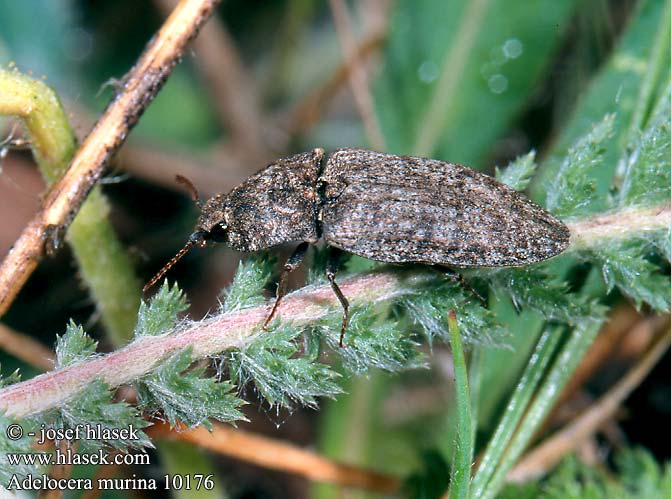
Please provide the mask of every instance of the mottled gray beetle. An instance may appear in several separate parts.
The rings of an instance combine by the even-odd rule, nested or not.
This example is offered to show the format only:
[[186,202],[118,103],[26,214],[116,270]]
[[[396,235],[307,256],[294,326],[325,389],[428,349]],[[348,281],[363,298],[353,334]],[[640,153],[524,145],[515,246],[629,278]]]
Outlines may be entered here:
[[[562,252],[569,243],[569,229],[551,214],[511,188],[486,175],[456,164],[436,160],[344,148],[335,151],[326,158],[323,148],[277,160],[226,194],[218,194],[205,203],[195,229],[184,247],[145,287],[145,291],[155,283],[194,245],[205,246],[211,242],[222,242],[239,251],[254,252],[284,243],[299,242],[298,246],[285,263],[278,287],[276,301],[263,327],[272,319],[284,294],[289,273],[299,266],[309,246],[322,238],[331,249],[326,270],[327,277],[343,308],[341,344],[348,319],[348,302],[335,281],[340,250],[381,262],[437,264],[456,267],[495,267],[524,265],[545,260]],[[196,202],[198,196],[188,181],[180,179],[189,185]]]

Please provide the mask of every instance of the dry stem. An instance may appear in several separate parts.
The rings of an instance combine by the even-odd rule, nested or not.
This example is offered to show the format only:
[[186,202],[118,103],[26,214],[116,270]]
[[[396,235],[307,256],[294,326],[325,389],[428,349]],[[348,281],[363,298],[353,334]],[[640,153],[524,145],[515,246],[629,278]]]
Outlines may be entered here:
[[309,128],[317,122],[326,103],[348,80],[357,61],[360,65],[370,56],[378,50],[384,39],[384,33],[376,32],[365,38],[354,50],[350,58],[345,59],[322,85],[310,93],[306,97],[296,104],[290,112],[287,128],[289,133],[296,134]]
[[75,155],[67,171],[48,193],[40,211],[26,227],[0,267],[0,315],[4,314],[36,266],[42,255],[45,244],[49,239],[56,237],[69,225],[88,194],[100,178],[111,157],[125,140],[132,127],[160,89],[181,56],[187,43],[192,39],[218,2],[214,0],[183,0],[153,39],[135,66],[123,80],[123,89],[111,103]]
[[352,69],[349,76],[351,89],[368,138],[373,148],[379,151],[386,151],[385,140],[375,114],[372,97],[369,88],[367,76],[361,60],[356,55],[356,45],[350,19],[345,2],[341,0],[330,0],[330,5],[339,39],[347,60],[351,61]]
[[0,348],[14,356],[37,368],[47,371],[53,369],[54,365],[54,355],[52,351],[31,337],[13,330],[5,325],[0,324]]
[[151,428],[147,433],[152,437],[160,437],[192,443],[206,449],[260,466],[299,475],[311,480],[336,484],[341,486],[358,488],[388,494],[398,490],[401,480],[392,476],[340,463],[294,445],[245,431],[217,424],[212,432],[202,427],[185,430],[181,428],[172,432],[167,424],[161,424]]
[[[155,184],[169,189],[183,191],[183,189],[175,180],[176,175],[181,175],[191,180],[198,188],[200,194],[207,197],[222,192],[228,192],[249,176],[251,170],[245,167],[246,159],[240,158],[232,148],[226,147],[225,153],[217,155],[216,161],[208,156],[203,159],[195,158],[192,154],[188,154],[178,151],[155,147],[149,145],[131,142],[125,145],[120,152],[116,161],[120,168]],[[256,169],[260,168],[263,164],[257,164]],[[224,176],[221,171],[227,172]]]
[[[266,145],[264,127],[264,120],[261,110],[260,99],[256,91],[254,79],[243,63],[234,41],[220,20],[214,17],[202,30],[199,36],[194,42],[194,49],[199,55],[192,60],[200,73],[210,94],[216,110],[222,123],[229,130],[233,143],[243,146],[245,150],[259,157],[265,157]],[[166,13],[171,11],[176,2],[172,0],[155,0],[158,7]]]

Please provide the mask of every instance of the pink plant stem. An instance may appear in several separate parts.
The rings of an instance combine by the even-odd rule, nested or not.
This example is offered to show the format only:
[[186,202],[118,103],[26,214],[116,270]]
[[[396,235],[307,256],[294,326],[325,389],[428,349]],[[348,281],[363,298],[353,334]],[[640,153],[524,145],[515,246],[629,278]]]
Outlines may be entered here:
[[[74,396],[91,381],[99,377],[112,388],[137,380],[151,371],[164,357],[191,346],[193,360],[213,355],[234,347],[242,347],[254,338],[270,309],[269,304],[258,307],[216,315],[203,321],[179,326],[174,330],[159,336],[146,336],[137,339],[118,351],[93,358],[65,368],[43,374],[26,381],[8,386],[0,391],[0,410],[15,418],[22,418],[60,406]],[[427,276],[385,272],[381,272],[344,280],[341,285],[342,290],[353,302],[360,301],[374,303],[412,292],[412,286],[404,285]],[[319,319],[339,304],[328,285],[305,287],[285,297],[279,309],[279,316],[299,327]]]

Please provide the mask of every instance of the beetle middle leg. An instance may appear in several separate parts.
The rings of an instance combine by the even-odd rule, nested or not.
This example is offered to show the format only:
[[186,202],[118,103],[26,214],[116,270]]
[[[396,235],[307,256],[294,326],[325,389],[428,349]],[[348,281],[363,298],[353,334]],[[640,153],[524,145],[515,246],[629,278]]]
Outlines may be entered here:
[[305,256],[309,245],[309,242],[301,242],[296,248],[284,265],[277,290],[275,302],[271,311],[264,323],[263,328],[267,329],[277,310],[282,298],[285,293],[289,274],[297,268],[299,267]]
[[336,248],[330,247],[328,257],[326,268],[326,276],[343,309],[343,317],[339,342],[339,347],[342,348],[343,344],[344,334],[348,323],[349,315],[349,302],[342,292],[335,280],[336,275],[340,261],[342,251]]
[[457,283],[477,298],[485,308],[488,306],[487,302],[483,296],[465,280],[462,274],[454,271],[446,267],[438,266],[437,269],[445,276]]

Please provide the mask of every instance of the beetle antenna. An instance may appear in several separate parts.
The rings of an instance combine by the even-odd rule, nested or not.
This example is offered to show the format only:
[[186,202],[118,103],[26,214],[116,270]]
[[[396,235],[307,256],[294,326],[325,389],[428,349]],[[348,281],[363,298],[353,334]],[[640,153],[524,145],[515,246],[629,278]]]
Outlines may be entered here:
[[203,206],[201,201],[199,195],[198,191],[194,184],[187,178],[179,174],[177,174],[175,178],[177,182],[183,185],[188,191],[192,199],[197,206],[202,210]]
[[168,270],[172,267],[187,254],[190,249],[196,244],[196,241],[191,239],[186,242],[184,247],[169,261],[163,266],[160,270],[143,288],[143,293],[145,293],[160,279],[165,275]]

